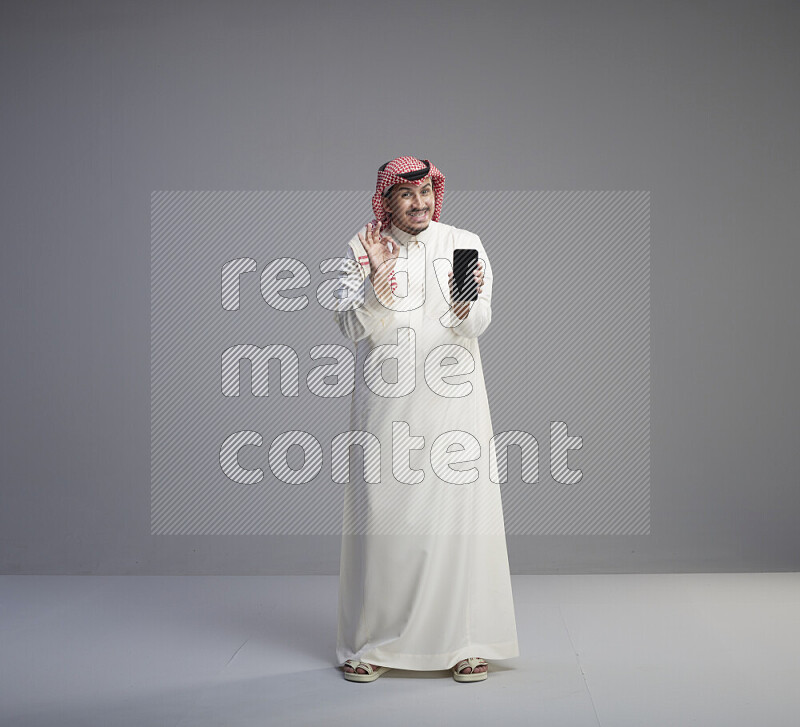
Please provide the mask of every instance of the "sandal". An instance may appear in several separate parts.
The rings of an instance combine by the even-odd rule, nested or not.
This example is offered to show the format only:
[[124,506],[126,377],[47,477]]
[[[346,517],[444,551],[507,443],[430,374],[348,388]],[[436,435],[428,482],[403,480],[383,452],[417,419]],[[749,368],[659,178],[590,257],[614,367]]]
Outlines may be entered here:
[[[455,666],[451,668],[454,680],[458,682],[469,682],[485,680],[488,677],[488,662],[482,658],[476,657],[471,657],[460,661]],[[480,672],[475,672],[475,668],[486,664],[487,670]],[[468,666],[473,670],[469,673],[461,673],[461,670]]]
[[[376,670],[368,663],[363,661],[352,659],[348,659],[344,664],[353,668],[353,672],[344,672],[345,679],[356,682],[369,682],[373,681],[391,668],[387,666],[379,666]],[[367,672],[362,674],[355,671],[360,667],[364,668]]]

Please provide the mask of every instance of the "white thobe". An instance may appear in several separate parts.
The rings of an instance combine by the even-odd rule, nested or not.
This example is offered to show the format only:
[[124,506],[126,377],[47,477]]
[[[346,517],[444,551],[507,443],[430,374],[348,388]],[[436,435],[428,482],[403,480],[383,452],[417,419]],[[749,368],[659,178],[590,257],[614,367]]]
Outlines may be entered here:
[[[395,268],[396,289],[379,300],[368,276],[369,266],[356,234],[347,247],[348,265],[334,316],[343,334],[355,344],[356,384],[351,403],[350,432],[368,432],[380,442],[380,455],[356,457],[351,449],[345,495],[340,569],[337,656],[339,663],[352,658],[390,667],[418,670],[446,669],[470,655],[497,660],[519,655],[492,425],[477,339],[491,322],[492,270],[479,236],[432,220],[425,230],[413,236],[393,226],[386,233],[400,245]],[[471,302],[469,315],[462,321],[450,310],[448,280],[455,248],[477,248],[485,279],[477,301]]]

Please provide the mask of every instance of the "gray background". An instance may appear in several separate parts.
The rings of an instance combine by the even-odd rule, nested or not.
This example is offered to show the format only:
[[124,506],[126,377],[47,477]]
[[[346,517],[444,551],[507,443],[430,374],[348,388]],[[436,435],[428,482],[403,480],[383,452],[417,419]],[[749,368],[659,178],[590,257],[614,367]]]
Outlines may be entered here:
[[[338,572],[338,536],[151,536],[149,437],[149,209],[152,190],[367,190],[373,185],[376,166],[396,155],[430,157],[444,172],[452,190],[650,190],[652,218],[652,491],[650,535],[508,536],[512,573],[798,569],[800,546],[798,478],[797,296],[794,278],[799,261],[795,216],[798,203],[798,7],[791,3],[548,2],[540,3],[404,2],[388,8],[373,2],[294,3],[216,2],[27,2],[0,4],[2,117],[2,502],[0,506],[0,570],[5,573],[257,574]],[[305,249],[323,221],[300,216],[281,244]],[[517,337],[518,320],[496,322]],[[502,243],[524,247],[524,238]]]

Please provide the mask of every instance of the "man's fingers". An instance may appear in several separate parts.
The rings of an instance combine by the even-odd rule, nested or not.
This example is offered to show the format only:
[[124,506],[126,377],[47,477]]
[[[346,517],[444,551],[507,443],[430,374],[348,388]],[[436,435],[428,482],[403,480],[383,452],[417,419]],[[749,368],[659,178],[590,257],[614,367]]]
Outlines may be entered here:
[[368,242],[371,248],[377,248],[381,243],[381,236],[379,232],[379,225],[374,225],[370,222],[367,227],[367,236]]

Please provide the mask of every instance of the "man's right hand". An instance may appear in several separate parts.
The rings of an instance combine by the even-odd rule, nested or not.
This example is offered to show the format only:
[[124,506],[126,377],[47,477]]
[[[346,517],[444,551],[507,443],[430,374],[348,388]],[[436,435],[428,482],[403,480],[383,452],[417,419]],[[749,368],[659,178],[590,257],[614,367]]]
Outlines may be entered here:
[[399,253],[399,245],[389,236],[380,234],[380,223],[373,227],[371,223],[367,223],[366,234],[358,233],[358,237],[368,255],[370,266],[370,275],[375,291],[383,295],[390,293],[389,276],[395,266]]

